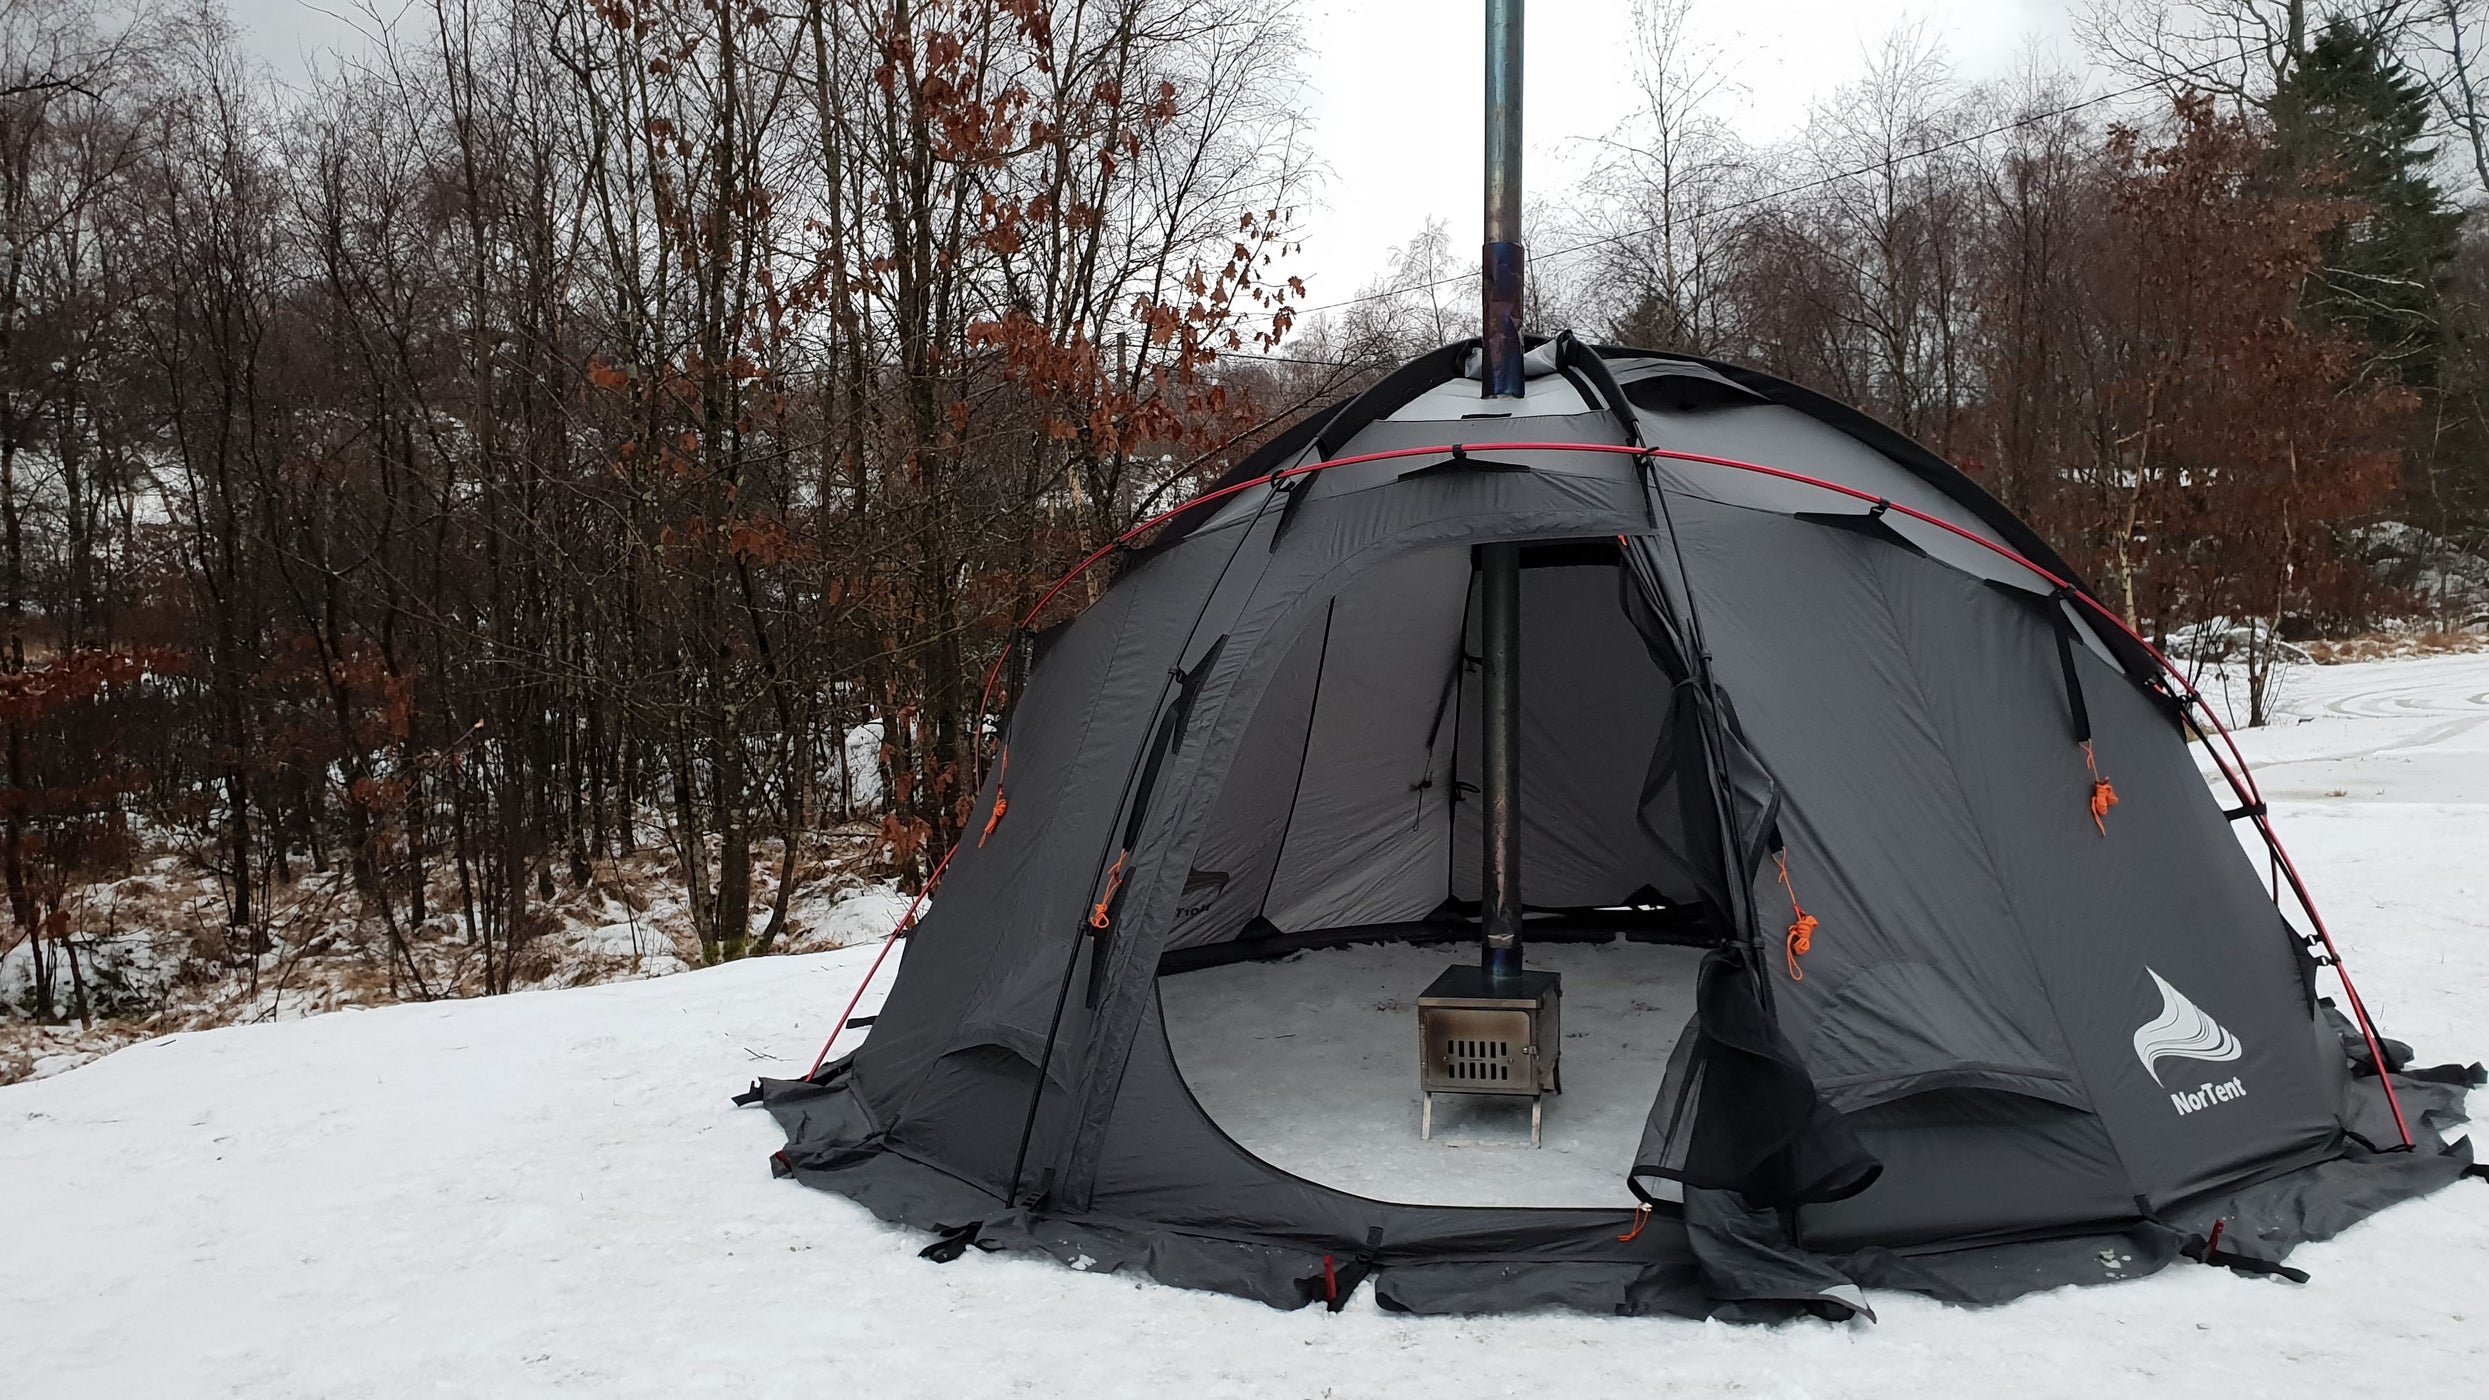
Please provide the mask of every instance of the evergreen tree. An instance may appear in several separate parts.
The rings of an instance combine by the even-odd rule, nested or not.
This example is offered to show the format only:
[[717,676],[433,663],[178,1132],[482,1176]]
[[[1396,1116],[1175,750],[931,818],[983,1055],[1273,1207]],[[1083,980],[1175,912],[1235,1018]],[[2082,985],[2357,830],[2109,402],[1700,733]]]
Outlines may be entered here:
[[2373,24],[2336,16],[2282,77],[2267,105],[2283,176],[2357,202],[2361,212],[2324,239],[2324,272],[2305,297],[2304,312],[2319,324],[2344,325],[2359,334],[2405,385],[2426,392],[2439,386],[2444,275],[2456,251],[2462,216],[2429,176],[2436,149],[2422,142],[2430,121],[2429,93],[2395,55],[2390,38]]

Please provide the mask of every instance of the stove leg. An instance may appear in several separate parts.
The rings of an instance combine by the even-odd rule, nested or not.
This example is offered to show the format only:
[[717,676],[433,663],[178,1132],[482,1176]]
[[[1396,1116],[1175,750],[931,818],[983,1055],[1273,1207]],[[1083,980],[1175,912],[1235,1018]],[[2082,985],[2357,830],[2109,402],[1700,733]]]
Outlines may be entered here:
[[1421,1123],[1421,1140],[1431,1140],[1431,1123],[1434,1104],[1432,1092],[1428,1092],[1423,1095],[1424,1102]]
[[1543,1097],[1533,1095],[1532,1106],[1531,1131],[1532,1147],[1537,1148],[1541,1146]]

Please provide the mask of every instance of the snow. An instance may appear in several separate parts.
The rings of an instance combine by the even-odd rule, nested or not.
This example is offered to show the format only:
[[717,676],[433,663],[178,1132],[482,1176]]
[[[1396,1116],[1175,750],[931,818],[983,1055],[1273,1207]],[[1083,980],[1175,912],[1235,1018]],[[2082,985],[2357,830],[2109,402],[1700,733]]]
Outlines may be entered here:
[[[2489,1187],[2464,1181],[2294,1255],[2315,1277],[2303,1288],[2184,1265],[2135,1283],[2052,1292],[1979,1312],[1879,1293],[1880,1325],[1752,1327],[1555,1313],[1462,1319],[1392,1317],[1361,1292],[1344,1314],[1293,1312],[1005,1254],[926,1264],[919,1234],[877,1223],[856,1204],[768,1177],[775,1126],[724,1097],[752,1075],[800,1073],[876,949],[860,946],[625,983],[469,1001],[379,1008],[172,1036],[0,1092],[0,1389],[14,1400],[97,1396],[991,1396],[1625,1395],[2083,1397],[2177,1394],[2464,1396],[2489,1392]],[[2436,1060],[2489,1053],[2488,781],[2489,658],[2476,655],[2297,671],[2284,709],[2307,722],[2250,734],[2293,846],[2386,1028]]]
[[1308,1179],[1370,1197],[1422,1204],[1634,1208],[1624,1182],[1670,1051],[1691,1014],[1696,949],[1631,943],[1587,945],[1540,942],[1529,946],[1530,965],[1562,975],[1563,1093],[1545,1099],[1541,1148],[1529,1148],[1527,1099],[1437,1095],[1433,1141],[1421,1140],[1415,1001],[1421,990],[1465,950],[1441,947],[1347,947],[1306,952],[1283,962],[1238,964],[1189,972],[1160,982],[1164,1018],[1176,1059],[1198,1101],[1227,1134],[1256,1155]]
[[882,799],[882,773],[883,727],[879,721],[872,721],[849,729],[842,739],[850,810],[864,811],[877,807]]
[[898,925],[913,903],[912,897],[899,890],[894,882],[884,882],[796,896],[790,911],[790,921],[801,930],[800,939],[808,947],[845,947],[868,942],[878,942]]

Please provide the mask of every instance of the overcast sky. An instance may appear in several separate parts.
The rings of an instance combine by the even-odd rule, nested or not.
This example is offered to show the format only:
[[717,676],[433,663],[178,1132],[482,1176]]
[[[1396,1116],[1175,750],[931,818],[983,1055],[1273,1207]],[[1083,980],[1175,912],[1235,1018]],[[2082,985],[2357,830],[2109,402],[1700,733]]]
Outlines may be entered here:
[[[1446,218],[1456,250],[1472,246],[1481,236],[1482,6],[1473,0],[1305,0],[1316,148],[1332,173],[1307,235],[1307,262],[1320,276],[1315,303],[1353,294],[1431,214]],[[2004,76],[2034,44],[2072,66],[2082,59],[2070,27],[2068,0],[1770,0],[1766,3],[1695,0],[1699,35],[1722,49],[1738,91],[1724,112],[1747,140],[1761,142],[1788,135],[1802,123],[1809,104],[1860,74],[1869,52],[1898,25],[1916,23],[1941,42],[1965,82]],[[1539,0],[1527,10],[1525,77],[1526,188],[1553,194],[1584,173],[1595,141],[1631,110],[1631,0]]]
[[[1404,242],[1433,215],[1446,219],[1456,249],[1480,238],[1483,8],[1478,0],[1302,0],[1315,149],[1328,170],[1320,206],[1309,212],[1302,268],[1315,304],[1347,297],[1385,266],[1392,246]],[[1802,123],[1808,105],[1859,74],[1869,51],[1898,25],[1917,23],[1943,44],[1960,80],[1974,82],[2007,74],[2034,46],[2071,66],[2081,63],[2065,0],[1695,0],[1700,35],[1726,52],[1737,93],[1728,113],[1747,140],[1766,141],[1787,135]],[[1552,193],[1570,184],[1588,163],[1590,141],[1610,131],[1630,108],[1631,0],[1539,0],[1528,7],[1525,85],[1528,189]],[[312,54],[363,43],[357,31],[371,26],[347,0],[227,0],[254,47],[281,76],[300,75]],[[395,13],[404,0],[377,0],[384,13]]]

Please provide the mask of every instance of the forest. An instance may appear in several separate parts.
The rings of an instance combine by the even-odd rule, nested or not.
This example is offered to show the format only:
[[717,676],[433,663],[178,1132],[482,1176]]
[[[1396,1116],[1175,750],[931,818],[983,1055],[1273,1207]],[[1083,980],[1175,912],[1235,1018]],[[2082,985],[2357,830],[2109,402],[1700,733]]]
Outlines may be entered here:
[[[1324,197],[1296,14],[1270,0],[417,0],[373,48],[281,85],[250,57],[215,0],[0,0],[0,863],[0,1018],[88,1020],[86,971],[117,931],[98,889],[168,855],[213,898],[184,955],[200,977],[260,971],[311,943],[286,894],[313,879],[340,892],[345,941],[387,998],[492,994],[538,983],[549,908],[627,861],[660,859],[695,963],[772,952],[830,847],[913,893],[964,836],[974,768],[1021,676],[1004,645],[1094,599],[1104,568],[1028,616],[1064,569],[1200,487],[1293,420],[1476,325],[1476,259],[1462,232],[1426,223],[1368,286],[1310,294],[1299,263]],[[2489,491],[2489,114],[2478,52],[2489,4],[2238,0],[2092,7],[2081,72],[2033,59],[2008,81],[1963,82],[1925,31],[1899,30],[1786,141],[1757,147],[1734,134],[1735,58],[1698,37],[1689,0],[1644,0],[1633,13],[1639,102],[1578,185],[1533,193],[1531,328],[1749,363],[1857,405],[1957,463],[2037,527],[2146,635],[2242,667],[2256,720],[2278,667],[2304,643],[2386,627],[2478,628],[2489,619]]]

